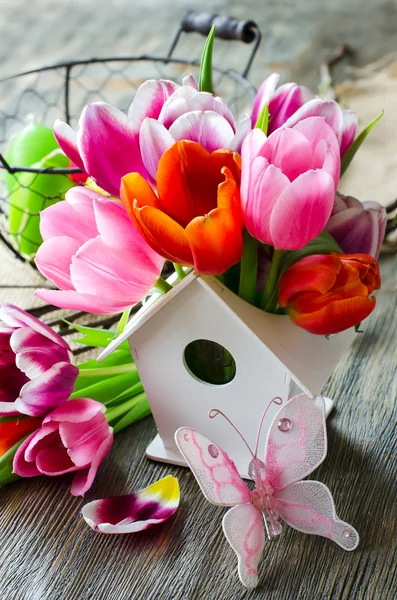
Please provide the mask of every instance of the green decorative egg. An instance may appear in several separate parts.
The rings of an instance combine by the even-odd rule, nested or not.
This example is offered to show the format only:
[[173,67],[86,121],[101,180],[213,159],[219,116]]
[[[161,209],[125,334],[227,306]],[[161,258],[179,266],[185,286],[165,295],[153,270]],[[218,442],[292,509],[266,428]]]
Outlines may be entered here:
[[[60,174],[41,174],[25,172],[17,173],[9,197],[9,211],[8,218],[9,230],[21,255],[28,259],[32,259],[42,242],[39,226],[40,222],[40,211],[57,202],[64,199],[65,192],[75,185],[69,176]],[[58,149],[52,152],[41,160],[29,166],[42,169],[51,168],[68,168],[70,160]]]
[[[41,160],[54,150],[59,148],[52,129],[37,123],[30,123],[24,129],[13,136],[8,145],[5,157],[10,166],[20,166],[29,167]],[[5,173],[5,181],[9,194],[18,182],[16,174]]]

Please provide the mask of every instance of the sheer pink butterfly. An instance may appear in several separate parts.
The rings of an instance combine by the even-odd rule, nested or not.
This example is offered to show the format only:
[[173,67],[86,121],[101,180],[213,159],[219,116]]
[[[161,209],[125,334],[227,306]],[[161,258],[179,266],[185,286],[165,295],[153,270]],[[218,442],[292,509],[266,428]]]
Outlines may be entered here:
[[[351,526],[337,517],[331,492],[322,482],[302,480],[320,465],[326,457],[327,446],[324,399],[319,395],[313,400],[303,393],[289,400],[277,413],[272,423],[266,440],[264,462],[257,457],[262,422],[270,403],[263,414],[258,430],[255,452],[249,449],[253,457],[249,466],[249,474],[256,486],[252,492],[241,478],[234,463],[222,449],[200,433],[190,428],[182,427],[175,433],[175,440],[198,482],[206,499],[216,505],[233,507],[225,515],[222,523],[225,536],[238,557],[238,571],[241,582],[247,587],[256,587],[258,583],[257,567],[265,544],[265,529],[270,539],[280,535],[282,528],[280,518],[298,531],[330,538],[344,549],[350,551],[355,549],[360,541],[357,531]],[[221,411],[214,410],[208,415],[212,418],[219,414],[225,417]],[[271,402],[282,404],[281,398],[274,398]]]

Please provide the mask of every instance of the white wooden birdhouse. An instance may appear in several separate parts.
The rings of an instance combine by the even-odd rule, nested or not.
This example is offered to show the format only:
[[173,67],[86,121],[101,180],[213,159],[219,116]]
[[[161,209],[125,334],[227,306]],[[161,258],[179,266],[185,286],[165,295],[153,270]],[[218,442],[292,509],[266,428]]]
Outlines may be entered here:
[[[169,292],[150,306],[144,306],[129,323],[122,335],[110,345],[100,358],[111,353],[124,339],[128,339],[159,433],[147,449],[147,456],[153,459],[180,465],[185,463],[174,442],[175,431],[182,426],[194,428],[217,443],[225,451],[233,456],[240,474],[245,477],[251,457],[243,442],[224,418],[209,419],[208,413],[212,409],[220,409],[235,424],[250,446],[254,447],[259,422],[264,409],[273,397],[279,396],[285,401],[302,391],[312,396],[318,394],[354,336],[354,328],[329,338],[310,334],[294,325],[286,316],[269,314],[247,303],[228,289],[215,277],[198,275],[192,272]],[[221,361],[220,378],[215,375],[207,376],[205,361]],[[272,404],[265,417],[262,433],[264,437],[279,406]],[[199,353],[202,348],[209,348],[209,352]]]

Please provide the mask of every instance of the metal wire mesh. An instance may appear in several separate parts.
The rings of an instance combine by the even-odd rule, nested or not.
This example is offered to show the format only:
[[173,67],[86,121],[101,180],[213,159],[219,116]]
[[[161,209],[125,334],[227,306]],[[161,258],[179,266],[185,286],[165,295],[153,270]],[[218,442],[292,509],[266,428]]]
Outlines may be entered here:
[[[185,75],[191,73],[197,76],[199,63],[194,61],[146,56],[137,57],[73,62],[29,72],[0,81],[0,153],[3,158],[3,167],[0,171],[0,240],[21,260],[32,261],[41,241],[39,230],[39,212],[63,198],[66,191],[72,184],[76,169],[61,168],[69,165],[60,165],[52,159],[44,163],[38,163],[28,166],[7,162],[7,149],[13,136],[23,130],[29,122],[37,122],[51,129],[56,118],[63,119],[75,127],[84,106],[90,102],[101,101],[111,103],[123,111],[127,110],[138,88],[145,80],[163,78],[180,82]],[[249,110],[256,89],[236,71],[214,68],[214,83],[216,92],[227,100],[236,117]]]

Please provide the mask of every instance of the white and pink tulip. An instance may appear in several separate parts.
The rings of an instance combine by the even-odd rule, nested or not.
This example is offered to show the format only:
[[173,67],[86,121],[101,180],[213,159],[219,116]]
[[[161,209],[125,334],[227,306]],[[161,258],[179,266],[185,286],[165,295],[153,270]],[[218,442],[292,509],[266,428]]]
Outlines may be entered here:
[[113,432],[104,415],[106,409],[103,404],[87,398],[79,398],[70,401],[54,410],[45,417],[40,428],[28,437],[18,449],[15,455],[13,465],[13,472],[22,477],[32,477],[41,475],[56,476],[72,472],[76,472],[71,489],[72,495],[84,495],[92,485],[98,469],[100,465],[111,449],[113,441]]
[[357,116],[352,110],[342,109],[338,103],[332,100],[326,100],[316,97],[308,88],[292,83],[283,84],[277,90],[277,85],[280,75],[273,72],[262,84],[255,99],[250,123],[254,127],[263,107],[268,104],[270,118],[268,130],[269,134],[282,127],[290,128],[308,117],[322,117],[332,128],[337,137],[342,157],[354,140],[357,128]]
[[69,346],[56,332],[34,317],[18,307],[8,304],[1,304],[0,309],[0,320],[4,323],[0,327],[0,416],[26,415],[35,417],[44,415],[67,401],[73,389],[78,373],[78,368],[71,364],[71,352]]

